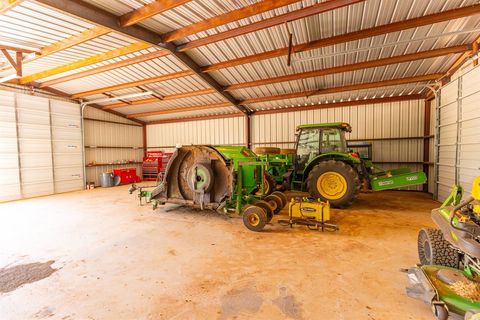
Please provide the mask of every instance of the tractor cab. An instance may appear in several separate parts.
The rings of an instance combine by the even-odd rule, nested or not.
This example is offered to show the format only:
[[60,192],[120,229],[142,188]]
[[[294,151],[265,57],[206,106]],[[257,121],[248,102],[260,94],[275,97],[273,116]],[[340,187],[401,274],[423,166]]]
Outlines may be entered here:
[[296,174],[302,174],[309,163],[310,163],[321,154],[334,153],[347,153],[347,145],[345,137],[345,132],[351,132],[351,126],[346,123],[339,123],[310,124],[297,126],[296,156],[294,165]]

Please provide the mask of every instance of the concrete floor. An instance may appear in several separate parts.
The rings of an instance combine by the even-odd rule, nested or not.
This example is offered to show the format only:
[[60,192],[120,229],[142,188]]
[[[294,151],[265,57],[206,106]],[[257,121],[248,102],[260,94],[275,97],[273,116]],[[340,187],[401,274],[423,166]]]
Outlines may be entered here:
[[227,218],[213,213],[179,209],[169,212],[139,206],[134,195],[129,195],[125,186],[108,189],[98,189],[0,204],[0,268],[39,262],[55,261],[51,267],[58,269],[42,280],[34,279],[12,291],[0,293],[0,319],[305,319],[418,319],[433,319],[428,306],[407,297],[405,293],[406,276],[398,270],[417,263],[416,240],[418,228],[432,225],[428,212],[437,205],[426,193],[388,192],[365,194],[348,210],[334,210],[333,218],[340,228],[338,233],[308,231],[301,227],[291,230],[275,223],[259,234],[247,230],[239,218]]

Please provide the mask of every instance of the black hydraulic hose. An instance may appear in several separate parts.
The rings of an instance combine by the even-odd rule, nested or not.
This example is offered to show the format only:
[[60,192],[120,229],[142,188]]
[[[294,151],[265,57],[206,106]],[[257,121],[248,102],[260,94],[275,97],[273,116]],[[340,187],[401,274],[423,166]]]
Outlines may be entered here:
[[474,200],[473,196],[471,196],[462,202],[452,208],[452,213],[450,217],[450,224],[454,229],[465,232],[469,234],[473,237],[475,237],[475,235],[473,233],[466,229],[456,226],[453,224],[453,220],[455,216],[455,212],[459,210],[470,203]]

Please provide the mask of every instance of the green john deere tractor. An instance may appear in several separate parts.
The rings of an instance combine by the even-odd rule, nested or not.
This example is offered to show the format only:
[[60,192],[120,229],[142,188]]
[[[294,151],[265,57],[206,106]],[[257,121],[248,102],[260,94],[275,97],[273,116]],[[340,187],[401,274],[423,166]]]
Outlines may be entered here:
[[[267,164],[267,172],[274,177],[266,181],[267,185],[271,181],[281,181],[283,189],[306,191],[313,197],[328,201],[333,207],[344,208],[349,206],[356,198],[363,183],[369,189],[377,191],[397,188],[426,183],[426,177],[424,172],[413,172],[408,168],[403,168],[391,170],[383,170],[374,166],[371,160],[371,153],[364,156],[350,150],[345,137],[345,132],[351,132],[351,127],[348,123],[337,122],[333,123],[311,124],[297,126],[297,138],[295,150],[286,154],[294,153],[293,161],[288,159],[286,155],[273,155],[275,148],[263,148],[260,156]],[[355,145],[361,147],[368,147],[367,143]],[[282,172],[282,176],[277,175]]]

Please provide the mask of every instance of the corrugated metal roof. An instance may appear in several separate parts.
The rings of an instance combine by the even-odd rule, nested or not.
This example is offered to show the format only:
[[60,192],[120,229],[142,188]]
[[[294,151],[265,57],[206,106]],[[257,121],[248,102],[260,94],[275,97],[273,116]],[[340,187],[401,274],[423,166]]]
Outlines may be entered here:
[[[196,48],[186,52],[194,61],[203,66],[280,48],[286,48],[288,41],[288,29],[294,33],[294,45],[444,11],[476,4],[477,0],[424,1],[420,0],[369,0],[364,2],[328,12],[289,22],[288,27],[284,24]],[[293,57],[293,63],[290,67],[286,65],[286,57],[278,57],[214,71],[210,74],[222,85],[227,85],[373,60],[462,44],[470,44],[480,32],[480,18],[473,16],[401,31],[297,53]],[[234,97],[240,100],[252,97],[268,96],[405,77],[446,71],[459,54],[398,64],[260,86],[233,91]],[[39,49],[65,39],[93,27],[90,23],[72,17],[31,1],[24,2],[0,17],[1,41]],[[97,74],[53,85],[53,88],[71,94],[185,70],[186,66],[173,56],[169,55]],[[182,5],[144,20],[139,24],[159,34],[164,33],[259,2],[254,0],[223,1],[217,0],[194,0]],[[28,75],[127,45],[136,41],[114,31],[83,43],[25,64],[23,74]],[[260,109],[317,102],[321,100],[345,99],[368,96],[386,96],[419,90],[426,84],[416,83],[329,95],[252,104],[251,109]],[[137,93],[141,90],[153,90],[161,96],[209,88],[208,84],[195,75],[171,80],[110,92],[115,95]],[[304,0],[299,2],[192,35],[176,41],[177,45],[310,6],[324,1],[316,0]],[[224,98],[217,93],[176,100],[118,108],[119,113],[133,113],[160,110],[167,108],[224,102]],[[119,16],[130,12],[154,0],[89,0],[87,2]],[[154,47],[44,78],[38,82],[50,80],[116,62],[160,49]],[[105,95],[90,95],[88,99],[105,98]],[[0,73],[0,77],[13,73],[10,69]],[[191,113],[195,115],[209,115],[206,111]],[[220,108],[217,112],[229,112],[230,108]],[[0,64],[8,64],[4,58],[0,58]],[[142,97],[131,101],[146,99]]]

